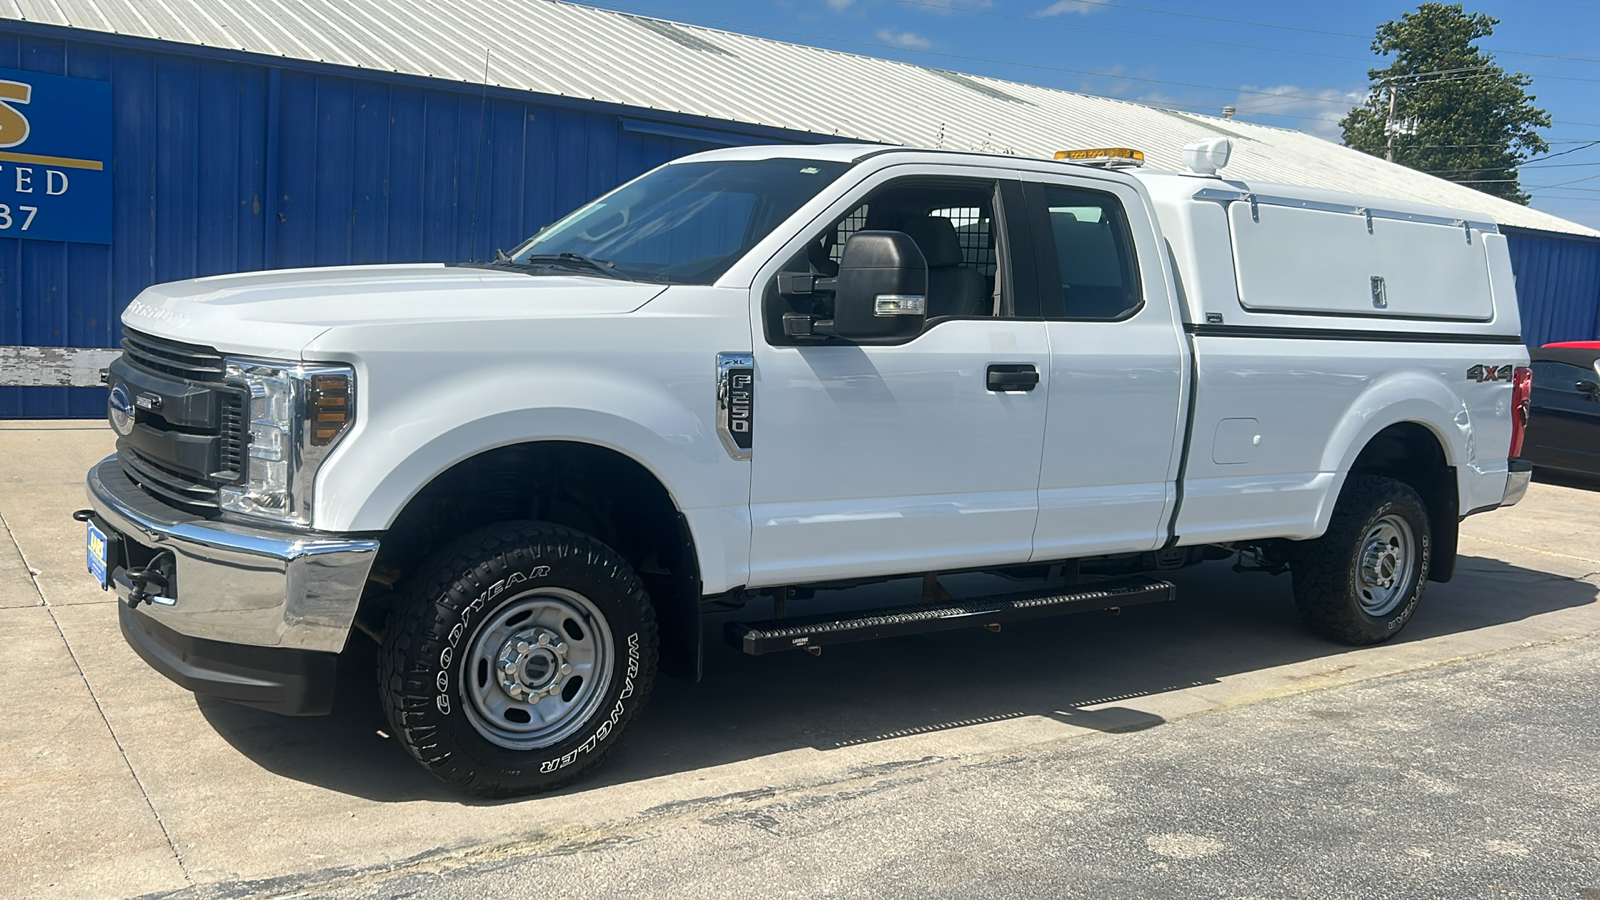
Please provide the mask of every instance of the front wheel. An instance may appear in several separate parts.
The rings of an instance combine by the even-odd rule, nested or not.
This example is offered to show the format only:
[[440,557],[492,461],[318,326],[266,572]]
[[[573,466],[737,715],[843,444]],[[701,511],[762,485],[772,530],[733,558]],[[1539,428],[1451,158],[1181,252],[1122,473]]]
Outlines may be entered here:
[[1291,556],[1294,598],[1301,615],[1312,629],[1325,637],[1356,645],[1378,644],[1394,636],[1413,617],[1427,581],[1431,550],[1428,514],[1420,496],[1407,483],[1373,475],[1351,475],[1342,491],[1328,529],[1321,538],[1298,545]]
[[591,537],[561,526],[542,523],[504,523],[469,534],[432,556],[409,581],[392,612],[381,659],[380,690],[390,723],[406,749],[436,776],[480,797],[504,797],[552,789],[572,781],[606,757],[648,697],[657,663],[657,633],[653,609],[636,574],[613,550]]

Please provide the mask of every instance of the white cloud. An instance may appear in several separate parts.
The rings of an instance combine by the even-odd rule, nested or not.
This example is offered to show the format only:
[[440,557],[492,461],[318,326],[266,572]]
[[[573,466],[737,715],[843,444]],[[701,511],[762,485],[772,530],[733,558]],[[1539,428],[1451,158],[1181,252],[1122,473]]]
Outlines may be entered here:
[[1042,17],[1054,16],[1065,13],[1083,15],[1087,15],[1104,10],[1111,5],[1101,0],[1058,0],[1047,7],[1039,11],[1038,15]]
[[854,0],[826,0],[828,6],[833,10],[837,12],[845,10],[853,4]]
[[911,31],[897,31],[887,28],[876,30],[876,36],[879,40],[901,47],[913,49],[924,49],[932,46],[932,42],[926,38]]
[[[1266,86],[1244,85],[1243,90],[1262,93],[1242,93],[1227,104],[1236,107],[1241,119],[1292,128],[1335,141],[1343,139],[1339,123],[1353,107],[1364,101],[1367,92],[1333,88],[1304,88],[1293,85]],[[1274,114],[1285,118],[1273,119]]]

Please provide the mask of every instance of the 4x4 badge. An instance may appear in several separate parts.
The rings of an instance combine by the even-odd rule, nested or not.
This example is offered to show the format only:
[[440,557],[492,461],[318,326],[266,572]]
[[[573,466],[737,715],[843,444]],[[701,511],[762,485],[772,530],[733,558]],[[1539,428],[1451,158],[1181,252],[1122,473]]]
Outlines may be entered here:
[[1493,364],[1481,365],[1472,366],[1467,372],[1467,377],[1479,383],[1499,381],[1511,382],[1515,368],[1511,365],[1503,365],[1497,367]]

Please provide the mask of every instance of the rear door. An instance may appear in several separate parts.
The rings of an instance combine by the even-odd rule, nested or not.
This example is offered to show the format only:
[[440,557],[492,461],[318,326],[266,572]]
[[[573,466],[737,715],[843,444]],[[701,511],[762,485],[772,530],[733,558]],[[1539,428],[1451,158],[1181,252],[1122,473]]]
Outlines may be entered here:
[[1031,176],[1025,186],[1037,251],[1042,310],[1051,353],[1049,409],[1040,473],[1039,512],[1033,559],[1041,561],[1160,547],[1173,502],[1183,426],[1185,379],[1182,344],[1152,223],[1138,193],[1123,183],[1068,176]]

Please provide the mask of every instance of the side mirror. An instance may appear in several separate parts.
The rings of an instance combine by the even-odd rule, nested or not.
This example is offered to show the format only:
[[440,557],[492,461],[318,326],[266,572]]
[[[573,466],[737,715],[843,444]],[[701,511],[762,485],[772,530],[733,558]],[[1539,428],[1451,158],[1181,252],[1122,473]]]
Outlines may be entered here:
[[833,334],[849,340],[878,341],[912,337],[921,332],[925,321],[928,274],[924,254],[908,234],[895,231],[860,231],[849,237],[842,253],[835,289]]
[[1593,401],[1600,401],[1600,383],[1590,380],[1578,380],[1575,385],[1577,391],[1586,395],[1588,400]]

